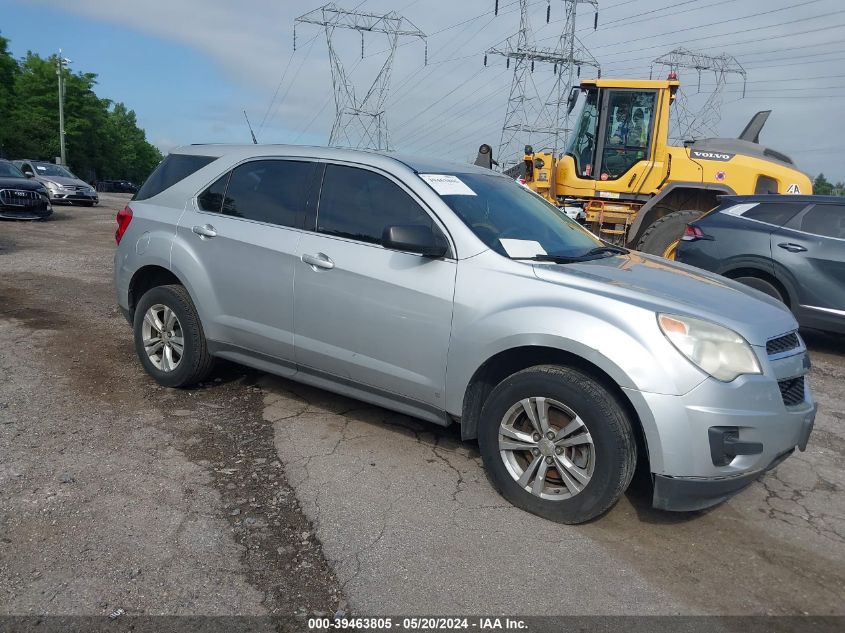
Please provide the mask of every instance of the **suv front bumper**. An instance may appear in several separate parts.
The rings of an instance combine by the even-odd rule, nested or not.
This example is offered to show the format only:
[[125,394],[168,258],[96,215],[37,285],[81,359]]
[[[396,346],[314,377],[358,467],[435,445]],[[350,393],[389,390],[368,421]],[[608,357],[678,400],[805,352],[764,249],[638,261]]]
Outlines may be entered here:
[[[653,504],[656,508],[681,511],[696,510],[717,504],[743,489],[768,470],[776,466],[796,449],[805,450],[818,408],[812,398],[808,378],[804,375],[804,396],[799,402],[786,404],[778,380],[766,375],[740,376],[729,384],[709,378],[687,394],[679,396],[626,390],[640,416],[645,434],[654,486]],[[789,376],[802,375],[802,353],[789,359]]]

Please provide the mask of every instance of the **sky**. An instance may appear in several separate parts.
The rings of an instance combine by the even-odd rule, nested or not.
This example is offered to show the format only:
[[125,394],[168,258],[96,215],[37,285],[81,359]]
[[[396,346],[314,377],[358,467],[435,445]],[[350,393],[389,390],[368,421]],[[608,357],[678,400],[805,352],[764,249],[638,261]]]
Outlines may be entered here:
[[[13,55],[20,57],[30,50],[46,57],[61,48],[73,70],[98,74],[98,94],[133,108],[149,140],[165,152],[185,143],[251,141],[242,111],[246,110],[260,143],[327,144],[336,112],[325,32],[318,25],[298,24],[294,49],[294,18],[321,6],[321,1],[257,0],[0,0],[0,34],[9,39]],[[725,85],[717,131],[723,137],[736,137],[756,111],[773,109],[760,142],[791,156],[799,168],[812,175],[822,172],[832,181],[845,180],[843,109],[845,105],[845,4],[840,0],[599,0],[598,29],[593,30],[593,5],[578,4],[577,36],[601,65],[603,77],[648,78],[655,58],[679,47],[712,55],[731,54],[746,71],[746,79],[732,74]],[[513,74],[501,57],[491,56],[484,67],[484,52],[519,30],[518,1],[499,0],[499,13],[494,15],[495,0],[337,0],[340,7],[379,14],[395,10],[427,35],[427,49],[419,38],[402,38],[396,53],[385,110],[392,148],[404,153],[471,161],[482,142],[498,147]],[[386,36],[366,33],[362,60],[360,33],[337,29],[331,40],[358,95],[364,93],[385,60]],[[527,0],[533,36],[538,46],[554,46],[565,17],[563,0]],[[679,75],[692,110],[704,103],[715,82],[714,74],[685,70]],[[532,78],[539,85],[551,85],[553,70],[538,63]],[[665,68],[654,67],[655,77],[665,75]]]

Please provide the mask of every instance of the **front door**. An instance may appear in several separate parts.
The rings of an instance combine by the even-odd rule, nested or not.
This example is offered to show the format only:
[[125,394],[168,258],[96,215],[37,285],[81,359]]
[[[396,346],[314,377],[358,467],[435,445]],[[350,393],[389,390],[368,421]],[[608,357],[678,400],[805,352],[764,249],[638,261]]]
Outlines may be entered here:
[[[599,128],[599,141],[593,177],[600,182],[596,183],[597,189],[601,189],[601,182],[612,183],[619,180],[623,190],[630,189],[640,172],[632,171],[639,162],[649,160],[654,130],[657,92],[653,90],[641,90],[620,89],[604,91],[601,96],[602,102],[602,118]],[[615,186],[614,191],[621,189]]]
[[404,397],[443,410],[447,351],[450,337],[456,262],[450,258],[435,259],[381,247],[382,230],[389,225],[432,225],[440,230],[430,214],[408,190],[387,176],[365,168],[347,165],[327,164],[316,218],[312,226],[316,231],[304,233],[298,249],[300,260],[296,262],[294,313],[297,364],[303,368]]
[[784,226],[771,234],[771,247],[775,276],[790,286],[791,295],[798,300],[791,307],[803,325],[845,332],[845,253],[845,204],[818,203],[811,206],[794,217]]

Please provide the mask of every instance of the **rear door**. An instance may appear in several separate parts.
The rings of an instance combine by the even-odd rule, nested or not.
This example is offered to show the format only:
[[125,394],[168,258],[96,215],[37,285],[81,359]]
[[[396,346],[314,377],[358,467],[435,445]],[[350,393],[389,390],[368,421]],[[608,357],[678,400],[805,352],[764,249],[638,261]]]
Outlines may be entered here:
[[308,161],[270,158],[242,163],[210,185],[188,206],[180,221],[177,238],[189,247],[204,278],[194,290],[207,335],[222,356],[238,360],[243,355],[288,365],[288,375],[294,373],[293,330],[293,279],[296,254],[308,205],[316,203],[318,163]]
[[441,412],[445,407],[443,399],[457,261],[448,257],[439,259],[384,248],[380,243],[384,228],[389,225],[430,224],[443,233],[437,222],[408,189],[388,175],[353,165],[327,164],[322,186],[317,217],[299,244],[300,260],[296,262],[294,311],[296,328],[296,355],[300,371],[324,374],[402,396]]
[[771,235],[771,247],[775,276],[789,286],[797,305],[791,306],[803,325],[825,329],[835,329],[845,332],[845,204],[827,203],[818,203],[808,207]]

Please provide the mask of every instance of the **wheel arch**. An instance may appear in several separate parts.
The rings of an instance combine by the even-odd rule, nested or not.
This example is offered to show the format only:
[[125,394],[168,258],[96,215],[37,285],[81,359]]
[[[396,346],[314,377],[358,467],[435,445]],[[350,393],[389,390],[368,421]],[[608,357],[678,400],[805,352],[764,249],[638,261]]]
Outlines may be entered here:
[[478,425],[482,408],[490,393],[502,380],[519,371],[538,365],[562,365],[581,370],[601,384],[617,397],[618,402],[629,415],[637,440],[639,456],[648,461],[648,446],[641,418],[636,408],[619,383],[605,369],[585,358],[574,353],[556,348],[533,345],[523,345],[498,352],[483,362],[476,370],[472,376],[465,392],[460,423],[462,440],[476,439],[478,435]]
[[133,275],[128,286],[128,303],[130,319],[134,319],[134,311],[140,297],[149,290],[155,287],[163,285],[175,284],[184,286],[185,285],[179,277],[170,270],[162,266],[154,264],[151,264],[140,267]]
[[718,196],[725,195],[735,195],[735,191],[726,185],[704,183],[691,181],[687,182],[680,181],[671,183],[641,207],[630,229],[627,240],[628,245],[636,246],[647,229],[656,221],[675,211],[693,209],[700,210],[706,212],[718,205]]

